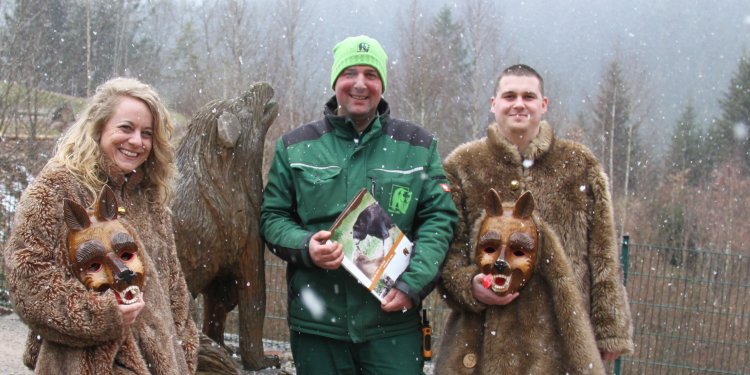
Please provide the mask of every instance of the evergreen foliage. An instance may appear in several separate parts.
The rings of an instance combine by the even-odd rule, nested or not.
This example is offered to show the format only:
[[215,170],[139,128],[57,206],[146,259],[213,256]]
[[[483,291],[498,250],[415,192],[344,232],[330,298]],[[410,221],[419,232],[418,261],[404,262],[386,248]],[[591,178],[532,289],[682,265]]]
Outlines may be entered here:
[[[8,62],[9,71],[5,72],[11,80],[22,85],[79,97],[88,96],[86,83],[90,77],[92,88],[115,75],[126,75],[150,78],[158,71],[158,47],[148,34],[141,32],[144,24],[155,21],[149,19],[150,14],[144,9],[140,9],[145,1],[114,2],[106,0],[92,0],[88,2],[65,0],[16,0],[14,9],[5,16],[9,32],[4,35],[3,60]],[[87,31],[91,40],[91,51],[87,51]],[[87,63],[87,56],[90,52],[90,63]]]
[[395,109],[402,117],[419,123],[440,137],[441,151],[445,154],[459,144],[468,140],[470,135],[465,129],[470,122],[470,106],[465,102],[471,95],[469,60],[465,40],[463,39],[464,29],[462,23],[454,19],[451,8],[444,5],[428,26],[417,21],[406,27],[410,29],[411,39],[407,42],[403,54],[406,61],[398,65],[391,80],[394,93],[399,99]]
[[636,191],[638,186],[638,173],[630,172],[642,172],[634,166],[647,159],[641,144],[638,133],[640,121],[633,113],[634,105],[634,97],[631,91],[631,77],[627,77],[619,60],[614,59],[606,67],[599,85],[599,91],[593,103],[593,117],[588,127],[587,138],[588,144],[601,163],[606,173],[610,176],[612,192],[614,197],[619,197],[626,193],[626,183],[629,190]]
[[715,121],[709,132],[711,162],[714,166],[731,159],[741,160],[744,166],[743,173],[750,173],[750,143],[748,135],[750,131],[750,55],[745,54],[739,61],[737,70],[730,82],[729,88],[719,103],[722,111],[721,117]]
[[703,147],[702,147],[704,136],[698,123],[693,106],[689,104],[684,110],[677,122],[672,136],[668,154],[665,159],[665,169],[674,173],[686,172],[688,176],[688,181],[691,185],[695,186],[702,176],[706,176],[709,172],[704,167],[706,164],[703,159]]

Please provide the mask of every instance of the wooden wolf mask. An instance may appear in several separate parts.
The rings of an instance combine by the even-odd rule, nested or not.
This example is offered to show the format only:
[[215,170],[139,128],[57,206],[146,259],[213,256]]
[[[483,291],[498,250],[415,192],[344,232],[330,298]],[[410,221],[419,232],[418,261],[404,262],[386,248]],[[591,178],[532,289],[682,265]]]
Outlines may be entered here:
[[490,189],[485,197],[485,214],[477,236],[475,252],[475,259],[482,273],[486,275],[483,280],[483,286],[502,296],[518,292],[532,277],[539,253],[539,236],[536,224],[532,219],[535,203],[532,195],[529,191],[521,195],[514,204],[503,204],[497,191]]
[[69,230],[67,238],[68,255],[72,271],[87,288],[100,292],[112,289],[119,304],[131,304],[137,301],[143,287],[145,276],[145,257],[141,255],[135,235],[125,228],[117,218],[117,202],[112,189],[105,185],[94,203],[94,211],[88,211],[78,203],[68,199],[64,199],[64,220]]

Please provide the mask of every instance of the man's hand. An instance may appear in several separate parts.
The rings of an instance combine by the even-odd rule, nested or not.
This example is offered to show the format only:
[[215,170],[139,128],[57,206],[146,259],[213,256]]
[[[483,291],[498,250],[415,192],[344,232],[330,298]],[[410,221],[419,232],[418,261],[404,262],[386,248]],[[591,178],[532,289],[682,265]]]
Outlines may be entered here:
[[487,305],[506,305],[513,301],[520,293],[515,293],[504,296],[499,296],[489,288],[485,288],[482,284],[482,280],[485,275],[481,273],[473,276],[471,290],[475,299]]
[[142,294],[135,303],[128,305],[118,305],[121,316],[122,316],[124,325],[128,326],[134,323],[137,317],[142,310],[145,306],[145,302]]
[[403,292],[393,287],[386,295],[384,298],[384,302],[381,305],[381,309],[387,312],[404,311],[409,309],[413,307],[413,304],[410,298]]
[[337,242],[330,242],[331,232],[327,231],[319,231],[311,237],[308,248],[310,257],[313,263],[317,266],[324,269],[333,270],[337,269],[341,266],[344,256],[342,245]]

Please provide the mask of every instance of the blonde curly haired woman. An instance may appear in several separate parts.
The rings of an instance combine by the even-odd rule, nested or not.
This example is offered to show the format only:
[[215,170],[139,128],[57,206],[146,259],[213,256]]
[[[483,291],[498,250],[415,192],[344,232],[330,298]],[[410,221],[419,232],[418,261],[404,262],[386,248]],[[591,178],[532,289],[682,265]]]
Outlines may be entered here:
[[[168,205],[172,195],[171,182],[176,173],[173,148],[169,142],[173,129],[171,117],[158,95],[150,86],[131,78],[114,78],[99,86],[79,118],[58,140],[55,154],[23,194],[16,211],[13,231],[4,250],[6,277],[15,311],[31,329],[22,361],[37,373],[94,373],[179,374],[194,373],[197,365],[198,332],[189,314],[190,296],[177,257]],[[88,290],[74,275],[66,251],[67,228],[63,216],[63,199],[69,199],[87,208],[92,205],[103,185],[108,185],[115,192],[120,207],[118,219],[137,233],[147,264],[145,281],[140,300],[130,305],[119,305],[113,293]]]

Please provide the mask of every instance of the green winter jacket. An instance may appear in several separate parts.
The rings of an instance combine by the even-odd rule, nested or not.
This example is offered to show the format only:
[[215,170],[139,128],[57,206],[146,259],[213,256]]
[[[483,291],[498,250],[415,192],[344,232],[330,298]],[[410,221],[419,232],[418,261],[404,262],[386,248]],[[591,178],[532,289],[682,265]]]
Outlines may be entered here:
[[[277,141],[274,159],[270,169],[261,210],[261,231],[270,250],[287,262],[288,316],[291,330],[356,342],[403,334],[418,329],[421,300],[433,289],[453,234],[457,216],[437,149],[437,140],[423,129],[411,123],[390,118],[388,105],[383,99],[378,105],[378,115],[360,137],[349,118],[334,115],[338,104],[334,96],[326,105],[323,119],[300,127],[288,133]],[[358,191],[367,187],[405,234],[415,243],[413,257],[408,268],[394,285],[413,300],[415,307],[406,312],[383,312],[378,301],[343,268],[331,271],[314,266],[309,256],[308,244],[313,233],[330,228],[336,218]]]

